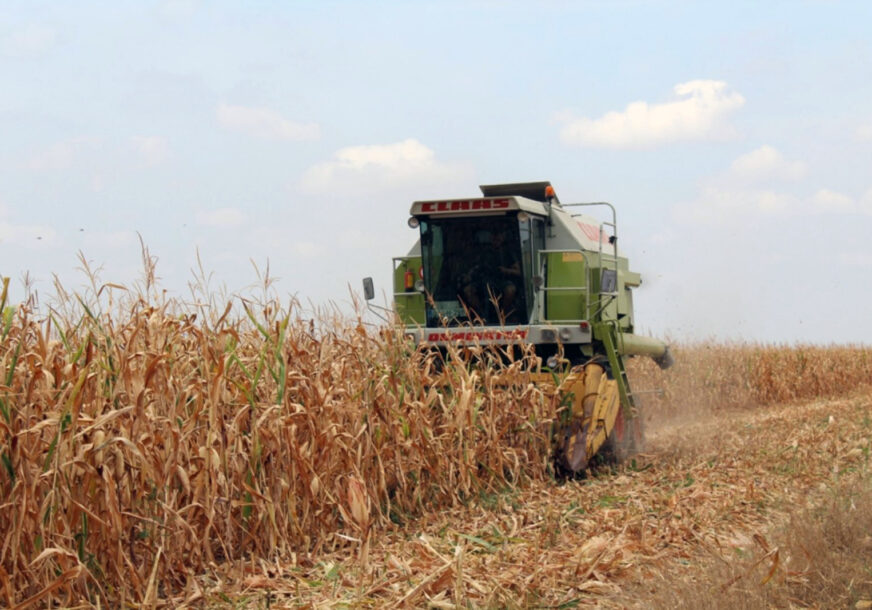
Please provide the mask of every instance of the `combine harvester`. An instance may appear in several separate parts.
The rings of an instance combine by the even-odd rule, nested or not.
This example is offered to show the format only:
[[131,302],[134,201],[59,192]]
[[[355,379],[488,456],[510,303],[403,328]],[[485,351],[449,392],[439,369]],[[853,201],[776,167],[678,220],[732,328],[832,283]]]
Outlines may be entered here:
[[[627,259],[619,252],[615,209],[608,203],[560,203],[549,181],[481,186],[482,198],[417,201],[412,205],[409,226],[421,232],[418,241],[406,256],[393,258],[394,307],[407,335],[420,349],[444,349],[448,346],[530,344],[553,373],[534,373],[535,382],[567,407],[554,438],[554,461],[557,472],[573,474],[585,471],[596,454],[618,463],[642,448],[642,418],[627,381],[624,358],[633,355],[649,355],[664,369],[673,361],[664,342],[634,334],[632,288],[641,285],[640,275],[629,270]],[[611,220],[604,222],[575,211],[598,205],[611,211]],[[363,280],[367,302],[375,296],[371,278]]]

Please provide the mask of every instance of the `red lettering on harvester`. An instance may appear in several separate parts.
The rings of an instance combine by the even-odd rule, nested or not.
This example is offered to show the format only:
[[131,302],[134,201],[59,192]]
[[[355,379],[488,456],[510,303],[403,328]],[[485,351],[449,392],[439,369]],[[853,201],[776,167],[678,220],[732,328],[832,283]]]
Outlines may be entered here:
[[446,212],[459,212],[485,210],[489,210],[508,209],[510,202],[508,198],[460,200],[448,201],[424,202],[421,206],[421,213]]
[[472,331],[450,332],[432,332],[428,334],[427,340],[431,342],[464,341],[487,341],[520,340],[526,338],[527,334],[527,329],[516,329],[509,331]]

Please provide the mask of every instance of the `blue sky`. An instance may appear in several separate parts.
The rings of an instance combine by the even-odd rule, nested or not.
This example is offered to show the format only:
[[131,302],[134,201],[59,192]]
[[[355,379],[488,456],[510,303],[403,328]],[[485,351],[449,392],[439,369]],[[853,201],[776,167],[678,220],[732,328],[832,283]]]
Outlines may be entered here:
[[738,339],[785,342],[872,342],[872,42],[872,4],[864,2],[262,2],[240,3],[175,0],[163,2],[4,2],[0,12],[0,272],[13,278],[13,297],[22,298],[25,271],[44,300],[55,273],[70,290],[85,284],[76,253],[103,267],[102,281],[129,285],[141,274],[139,234],[156,257],[163,287],[185,299],[198,253],[216,284],[234,293],[257,280],[252,261],[279,278],[277,289],[315,304],[345,303],[366,274],[387,292],[391,256],[404,254],[415,238],[405,224],[412,199],[475,195],[481,183],[551,179],[563,201],[608,200],[618,207],[621,242],[644,283],[636,294],[637,318],[643,331],[680,339]]

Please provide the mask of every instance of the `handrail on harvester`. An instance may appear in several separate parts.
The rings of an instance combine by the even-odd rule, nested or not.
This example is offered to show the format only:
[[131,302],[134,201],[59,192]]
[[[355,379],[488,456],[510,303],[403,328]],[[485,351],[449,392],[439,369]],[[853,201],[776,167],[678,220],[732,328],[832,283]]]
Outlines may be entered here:
[[[604,206],[608,207],[611,211],[612,215],[612,222],[604,221],[599,224],[600,235],[603,235],[602,227],[611,227],[612,231],[612,237],[610,240],[613,250],[612,256],[613,258],[615,278],[617,278],[619,269],[618,262],[618,253],[617,249],[618,237],[616,216],[617,216],[615,207],[610,202],[583,202],[581,203],[574,203],[562,204],[562,207],[581,207]],[[601,289],[597,294],[597,299],[600,306],[595,315],[603,311],[617,294],[617,292],[604,293]],[[599,241],[599,264],[600,269],[604,269],[603,243],[601,238]],[[602,302],[604,294],[611,298],[605,303]],[[576,214],[571,217],[579,216],[581,214]],[[617,290],[617,282],[615,287]]]

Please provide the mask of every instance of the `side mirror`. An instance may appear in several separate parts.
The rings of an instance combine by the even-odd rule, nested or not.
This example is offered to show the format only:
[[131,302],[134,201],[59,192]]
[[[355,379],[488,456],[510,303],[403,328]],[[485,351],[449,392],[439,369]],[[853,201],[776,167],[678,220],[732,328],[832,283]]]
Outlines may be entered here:
[[363,287],[365,299],[367,301],[374,299],[375,293],[374,288],[373,281],[371,277],[367,277],[363,279]]

